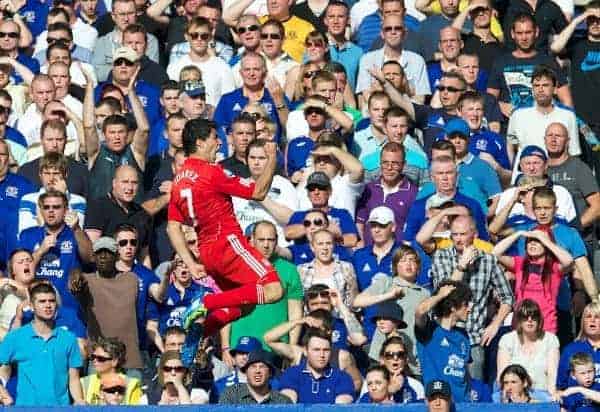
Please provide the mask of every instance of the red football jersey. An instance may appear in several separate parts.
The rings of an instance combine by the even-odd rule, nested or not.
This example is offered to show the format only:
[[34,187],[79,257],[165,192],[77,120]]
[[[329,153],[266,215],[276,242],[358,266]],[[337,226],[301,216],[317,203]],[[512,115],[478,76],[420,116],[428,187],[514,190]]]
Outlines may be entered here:
[[197,158],[188,158],[179,172],[174,178],[168,210],[168,219],[194,226],[196,230],[200,244],[222,239],[231,234],[243,235],[234,213],[231,195],[246,199],[251,199],[255,185],[254,181],[230,175],[219,164],[213,164]]

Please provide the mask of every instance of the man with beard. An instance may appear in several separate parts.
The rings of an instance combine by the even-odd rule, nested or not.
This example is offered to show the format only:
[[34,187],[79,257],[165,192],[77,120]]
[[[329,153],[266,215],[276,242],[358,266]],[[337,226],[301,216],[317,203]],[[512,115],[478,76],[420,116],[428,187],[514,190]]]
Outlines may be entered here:
[[93,250],[96,267],[96,273],[82,273],[78,270],[72,272],[69,278],[69,286],[71,291],[77,298],[81,306],[85,322],[87,325],[89,338],[95,340],[102,336],[116,337],[126,345],[126,360],[122,366],[126,369],[129,375],[141,378],[141,369],[143,365],[140,350],[137,323],[137,313],[138,277],[130,271],[119,272],[115,266],[118,258],[116,241],[109,237],[101,237],[93,243]]
[[219,404],[233,404],[237,405],[244,404],[287,404],[292,402],[288,397],[271,388],[269,381],[274,374],[275,369],[273,355],[263,350],[250,352],[246,365],[241,369],[246,375],[247,382],[235,384],[224,391],[219,400]]
[[524,13],[516,16],[510,28],[510,36],[514,40],[516,47],[514,51],[498,56],[489,76],[487,92],[498,98],[502,112],[508,118],[516,108],[532,106],[533,96],[530,80],[535,67],[542,64],[550,67],[556,73],[558,86],[556,92],[558,98],[564,105],[572,107],[572,99],[567,81],[561,74],[561,70],[557,64],[551,57],[535,48],[535,42],[539,35],[539,29],[533,17],[529,14]]
[[78,304],[69,291],[67,283],[70,271],[78,268],[84,263],[89,263],[93,260],[92,251],[92,245],[87,235],[80,227],[77,213],[68,210],[68,202],[65,194],[56,190],[50,189],[39,196],[38,205],[43,221],[43,225],[29,228],[20,233],[20,246],[33,252],[32,256],[36,270],[36,277],[49,280],[56,288],[61,297],[63,305],[78,310]]
[[[589,3],[586,7],[585,12],[574,18],[568,26],[558,35],[554,37],[551,46],[552,53],[567,54],[571,61],[571,68],[570,77],[573,94],[575,111],[592,129],[596,134],[600,136],[600,122],[597,117],[597,105],[600,97],[600,1],[596,0]],[[585,20],[587,29],[587,36],[582,39],[572,37],[575,30]]]

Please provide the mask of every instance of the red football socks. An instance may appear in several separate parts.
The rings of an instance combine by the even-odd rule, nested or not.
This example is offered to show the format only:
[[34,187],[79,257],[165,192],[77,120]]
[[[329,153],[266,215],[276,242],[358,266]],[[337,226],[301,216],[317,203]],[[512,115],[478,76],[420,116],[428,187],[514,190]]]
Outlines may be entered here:
[[264,289],[262,285],[254,284],[249,284],[233,289],[214,294],[209,294],[204,297],[204,305],[209,311],[222,308],[235,307],[246,305],[252,305],[264,303]]
[[240,308],[234,307],[218,309],[210,312],[209,313],[204,323],[204,330],[205,336],[210,336],[215,333],[224,326],[229,323],[239,318],[242,314]]

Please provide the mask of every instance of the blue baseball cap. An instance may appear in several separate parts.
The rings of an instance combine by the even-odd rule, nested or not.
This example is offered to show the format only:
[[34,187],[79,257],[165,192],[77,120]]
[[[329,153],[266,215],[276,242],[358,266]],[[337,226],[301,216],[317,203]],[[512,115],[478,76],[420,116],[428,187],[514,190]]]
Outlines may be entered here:
[[182,83],[180,87],[180,91],[184,93],[193,98],[206,95],[205,87],[202,81],[196,80],[187,80]]
[[250,353],[258,350],[262,348],[262,344],[257,338],[250,336],[243,336],[238,339],[237,345],[231,350],[232,355],[238,352],[245,353]]
[[547,156],[545,152],[541,147],[534,145],[529,145],[524,148],[521,153],[520,158],[521,159],[525,157],[532,156],[536,156],[540,158],[545,162],[547,161]]
[[444,128],[444,130],[446,137],[453,135],[461,135],[467,139],[470,135],[470,128],[467,122],[461,118],[454,118],[447,122]]

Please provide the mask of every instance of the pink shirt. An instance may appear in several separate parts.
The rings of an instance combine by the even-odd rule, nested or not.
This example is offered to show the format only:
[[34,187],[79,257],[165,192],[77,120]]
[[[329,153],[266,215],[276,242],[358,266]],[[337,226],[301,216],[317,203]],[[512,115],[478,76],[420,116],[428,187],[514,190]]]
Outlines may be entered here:
[[550,277],[550,283],[548,289],[545,293],[541,275],[534,273],[530,273],[527,280],[527,284],[522,288],[523,276],[522,264],[525,258],[522,256],[514,256],[513,260],[515,276],[515,293],[517,305],[526,299],[530,299],[536,302],[540,307],[544,321],[544,330],[553,333],[557,333],[557,314],[556,307],[559,288],[562,276],[560,269],[560,263],[555,261],[552,266]]

